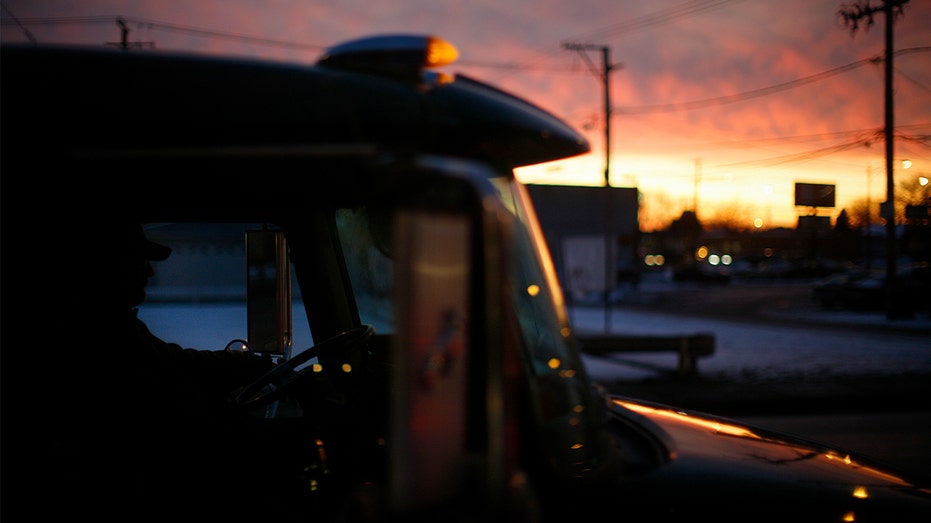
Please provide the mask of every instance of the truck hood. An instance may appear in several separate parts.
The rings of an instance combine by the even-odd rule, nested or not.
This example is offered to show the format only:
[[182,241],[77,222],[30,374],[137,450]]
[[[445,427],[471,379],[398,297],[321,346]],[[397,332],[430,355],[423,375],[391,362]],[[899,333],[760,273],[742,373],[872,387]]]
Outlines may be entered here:
[[649,507],[649,513],[672,518],[704,514],[718,520],[779,521],[896,521],[895,515],[906,517],[931,514],[931,489],[915,483],[880,464],[850,452],[730,419],[611,394],[608,399],[610,413],[617,419],[644,427],[666,448],[668,459],[664,464],[635,474],[623,474],[616,484],[623,496],[641,507]]

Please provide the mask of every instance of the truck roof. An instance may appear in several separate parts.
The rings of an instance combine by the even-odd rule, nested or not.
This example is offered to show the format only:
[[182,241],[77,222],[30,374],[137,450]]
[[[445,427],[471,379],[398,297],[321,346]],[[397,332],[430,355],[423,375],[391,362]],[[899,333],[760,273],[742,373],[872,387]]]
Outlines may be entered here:
[[[362,147],[380,151],[438,154],[479,159],[510,168],[556,160],[589,152],[589,142],[571,127],[540,107],[489,85],[461,75],[398,75],[327,54],[315,65],[157,51],[121,50],[116,48],[4,45],[2,87],[4,98],[4,144],[32,144],[39,136],[47,153],[59,148],[71,154],[122,154],[198,155],[236,149],[241,154],[274,149],[283,154]],[[361,53],[366,41],[359,45],[335,47]]]

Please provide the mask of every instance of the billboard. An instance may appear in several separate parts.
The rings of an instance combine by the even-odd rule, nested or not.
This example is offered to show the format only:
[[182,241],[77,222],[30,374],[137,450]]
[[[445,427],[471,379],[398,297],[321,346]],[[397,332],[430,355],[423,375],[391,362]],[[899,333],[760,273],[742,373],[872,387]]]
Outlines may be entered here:
[[835,205],[835,185],[831,184],[795,183],[795,206],[818,207],[826,207],[833,208]]

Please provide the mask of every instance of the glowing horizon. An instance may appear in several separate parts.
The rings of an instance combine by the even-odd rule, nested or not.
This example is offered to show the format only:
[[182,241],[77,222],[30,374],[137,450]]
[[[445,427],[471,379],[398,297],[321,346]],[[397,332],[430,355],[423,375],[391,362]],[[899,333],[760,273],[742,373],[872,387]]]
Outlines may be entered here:
[[[493,0],[447,4],[430,0],[405,0],[388,4],[354,0],[339,2],[279,0],[270,4],[231,0],[137,2],[129,0],[8,0],[4,2],[4,41],[29,41],[99,45],[119,41],[116,14],[129,20],[129,39],[165,49],[313,63],[327,47],[362,36],[395,33],[435,35],[453,44],[460,52],[458,61],[444,68],[444,72],[465,74],[507,90],[542,107],[583,132],[593,146],[591,154],[517,170],[518,178],[527,184],[604,185],[604,83],[598,75],[601,57],[596,51],[567,50],[564,41],[589,42],[610,50],[611,149],[610,178],[613,186],[639,188],[649,229],[696,206],[700,220],[727,209],[742,208],[748,223],[761,218],[764,227],[795,227],[798,217],[810,211],[793,206],[795,182],[835,184],[836,207],[818,212],[835,219],[840,211],[868,198],[874,208],[886,198],[884,127],[884,15],[878,13],[874,26],[852,33],[836,16],[845,0],[790,0],[771,2],[660,0],[655,2],[584,0],[537,2],[528,17],[529,3],[508,4]],[[931,2],[909,2],[895,25],[895,180],[931,176],[931,35],[925,26],[931,17]],[[898,163],[907,159],[913,163],[907,171]]]

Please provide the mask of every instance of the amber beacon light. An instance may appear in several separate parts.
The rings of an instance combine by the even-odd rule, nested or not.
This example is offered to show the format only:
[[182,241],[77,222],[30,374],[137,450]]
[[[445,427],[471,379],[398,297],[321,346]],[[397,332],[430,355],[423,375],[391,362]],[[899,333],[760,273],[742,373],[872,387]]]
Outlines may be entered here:
[[405,78],[419,77],[427,69],[437,68],[453,63],[458,57],[458,49],[449,42],[435,36],[413,35],[380,35],[346,42],[328,49],[318,61],[319,65],[331,68]]

